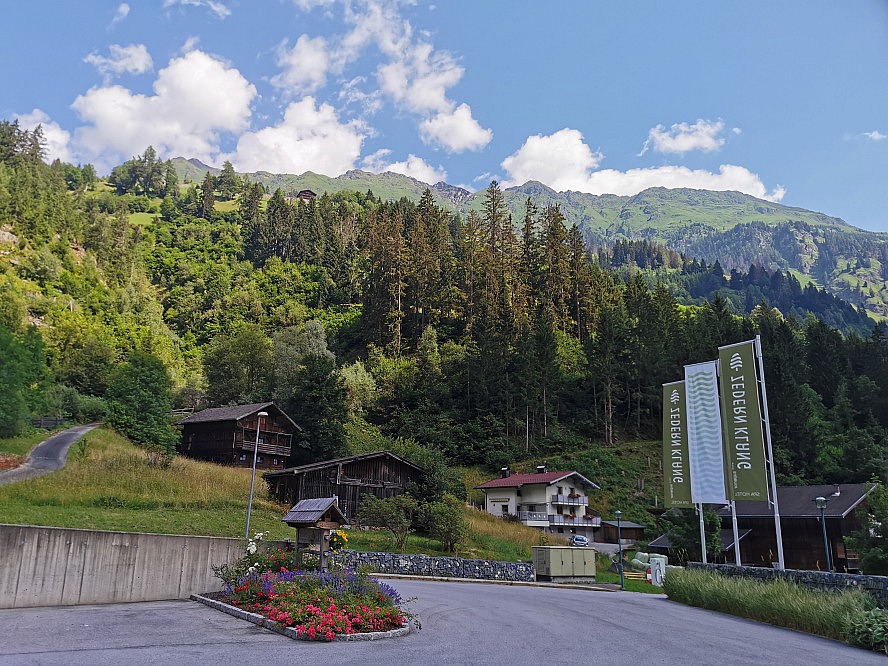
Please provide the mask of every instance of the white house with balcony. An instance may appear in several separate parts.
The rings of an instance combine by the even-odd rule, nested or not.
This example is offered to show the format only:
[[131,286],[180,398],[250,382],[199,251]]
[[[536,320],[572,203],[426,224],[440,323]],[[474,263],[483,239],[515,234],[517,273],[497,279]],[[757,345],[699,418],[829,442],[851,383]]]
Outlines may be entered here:
[[540,465],[535,473],[511,473],[508,468],[504,468],[500,477],[475,486],[486,494],[485,509],[492,515],[509,519],[516,519],[527,526],[539,528],[546,532],[568,535],[579,534],[587,537],[593,542],[593,529],[601,527],[601,518],[589,505],[589,493],[600,488],[577,471],[550,471]]

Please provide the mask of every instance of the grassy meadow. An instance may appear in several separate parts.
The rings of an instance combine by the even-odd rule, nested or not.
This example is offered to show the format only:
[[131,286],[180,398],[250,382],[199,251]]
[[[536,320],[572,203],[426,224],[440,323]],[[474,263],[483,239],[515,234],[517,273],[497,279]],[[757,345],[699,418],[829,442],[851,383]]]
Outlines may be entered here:
[[[150,464],[144,451],[110,430],[99,428],[88,433],[70,448],[67,465],[60,471],[38,478],[0,486],[0,522],[6,523],[139,532],[240,537],[244,534],[251,470],[214,465],[177,456],[167,470]],[[466,508],[470,535],[458,554],[464,557],[510,561],[529,561],[532,557],[531,547],[540,543],[540,532],[517,523],[506,522],[473,509]],[[264,482],[257,476],[250,531],[268,531],[268,539],[285,539],[294,537],[294,531],[280,521],[290,507],[268,499]],[[395,546],[391,534],[384,530],[349,530],[349,547],[361,550],[391,550]],[[22,456],[48,435],[44,430],[18,438],[0,441],[0,451]],[[438,541],[412,533],[405,549],[408,553],[443,554]],[[549,543],[556,543],[562,540],[549,536]]]

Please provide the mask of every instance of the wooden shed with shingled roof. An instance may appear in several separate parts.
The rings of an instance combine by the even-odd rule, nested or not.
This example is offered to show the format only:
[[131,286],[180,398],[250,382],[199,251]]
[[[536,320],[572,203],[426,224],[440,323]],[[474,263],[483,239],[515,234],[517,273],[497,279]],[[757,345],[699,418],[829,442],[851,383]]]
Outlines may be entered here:
[[[178,422],[182,434],[179,450],[185,456],[217,463],[251,468],[258,437],[258,450],[256,454],[256,469],[275,470],[284,469],[291,451],[293,433],[302,429],[272,402],[250,404],[204,409]],[[263,411],[267,416],[258,416]]]

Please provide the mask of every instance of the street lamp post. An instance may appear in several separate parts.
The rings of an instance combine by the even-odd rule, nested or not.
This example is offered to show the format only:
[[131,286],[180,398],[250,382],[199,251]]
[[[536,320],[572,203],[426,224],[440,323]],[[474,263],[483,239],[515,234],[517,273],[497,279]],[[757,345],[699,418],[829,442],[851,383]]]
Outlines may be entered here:
[[621,536],[621,520],[622,512],[618,509],[614,514],[617,521],[618,551],[620,578],[620,585],[622,591],[625,585],[624,578],[624,571],[623,556]]
[[257,426],[251,477],[250,491],[245,532],[245,539],[249,539],[250,523],[252,505],[253,499],[255,475],[257,459],[261,420],[263,416],[267,417],[268,413],[264,411],[260,411],[257,415]]
[[816,506],[820,511],[820,516],[823,534],[827,571],[832,571],[830,554],[825,521],[825,510],[829,500],[822,496],[818,496],[814,500]]

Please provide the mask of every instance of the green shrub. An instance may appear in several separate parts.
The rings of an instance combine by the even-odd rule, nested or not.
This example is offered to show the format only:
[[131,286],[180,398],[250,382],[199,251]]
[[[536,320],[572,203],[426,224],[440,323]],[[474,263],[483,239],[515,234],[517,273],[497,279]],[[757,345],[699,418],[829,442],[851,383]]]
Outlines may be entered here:
[[[669,598],[689,605],[752,619],[851,643],[849,627],[861,624],[875,606],[874,599],[862,591],[854,590],[835,593],[810,590],[784,580],[763,581],[723,576],[715,572],[688,569],[669,571],[664,580],[664,591]],[[859,632],[862,637],[872,634],[875,642],[875,632],[863,627]]]
[[888,656],[888,610],[874,608],[861,615],[847,617],[846,629],[847,639],[850,644],[860,647],[867,648],[877,651],[884,651]]

